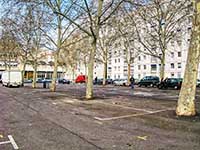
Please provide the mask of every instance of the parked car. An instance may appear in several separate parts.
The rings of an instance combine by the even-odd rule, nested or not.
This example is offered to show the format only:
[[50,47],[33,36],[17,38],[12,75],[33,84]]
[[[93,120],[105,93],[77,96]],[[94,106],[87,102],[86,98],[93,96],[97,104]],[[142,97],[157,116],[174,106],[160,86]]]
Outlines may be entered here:
[[113,80],[111,79],[107,79],[106,82],[106,84],[113,84]]
[[0,74],[0,83],[2,83],[2,74]]
[[3,86],[7,86],[9,87],[13,86],[18,87],[23,85],[22,80],[22,76],[21,71],[4,71],[2,74],[2,82]]
[[[97,79],[97,81],[94,80],[93,83],[99,85],[103,85],[103,78],[99,78],[101,79]],[[106,84],[113,84],[113,80],[111,79],[106,79]]]
[[133,79],[135,80],[134,84],[137,85],[138,85],[138,84],[140,80],[138,79]]
[[42,83],[44,79],[42,78],[37,78],[36,81],[36,83]]
[[86,81],[86,76],[84,75],[80,75],[76,77],[78,78],[75,79],[75,83],[85,83]]
[[161,89],[165,89],[169,88],[180,89],[182,84],[182,80],[181,80],[178,78],[167,78],[163,81],[162,81],[158,84],[158,88]]
[[100,79],[95,80],[94,79],[93,84],[99,85],[102,85],[103,83],[103,79],[102,78]]
[[59,80],[58,78],[58,83],[63,84],[70,84],[70,80],[64,79],[65,78],[60,78]]
[[143,86],[147,87],[148,86],[153,87],[157,86],[158,83],[159,85],[160,79],[159,81],[159,77],[155,76],[145,76],[145,77],[141,79],[138,83],[139,88],[140,87]]
[[117,85],[120,86],[126,86],[127,84],[127,79],[115,79],[113,82],[113,84],[117,86]]
[[[44,78],[42,81],[42,83],[46,82],[47,83],[51,83],[52,81],[52,79],[50,78]],[[57,81],[56,80],[56,82],[57,82]]]
[[24,83],[32,83],[34,81],[31,79],[26,79],[25,78]]

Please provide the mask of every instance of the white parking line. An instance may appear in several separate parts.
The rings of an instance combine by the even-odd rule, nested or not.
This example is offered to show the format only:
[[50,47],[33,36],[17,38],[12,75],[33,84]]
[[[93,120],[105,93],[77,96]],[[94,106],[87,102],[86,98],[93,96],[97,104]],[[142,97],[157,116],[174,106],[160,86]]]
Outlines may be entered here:
[[124,106],[119,104],[113,104],[102,102],[96,102],[99,103],[112,106],[119,107],[132,110],[141,111],[149,113],[150,113],[154,112],[149,110],[144,109],[136,108],[128,106]]
[[163,109],[165,110],[160,110],[148,113],[141,113],[137,114],[127,115],[115,117],[106,118],[94,117],[94,119],[101,121],[106,121],[120,119],[132,117],[141,116],[146,115],[153,114],[166,111],[171,110],[175,110],[173,109]]
[[148,113],[152,113],[153,111],[145,109],[130,107],[132,106],[126,106],[118,104],[107,103],[107,102],[98,101],[92,100],[94,101],[80,101],[80,103],[87,104],[102,104],[106,106],[109,106],[107,105],[111,106],[118,107],[126,109],[140,111]]
[[0,142],[0,145],[8,144],[12,144],[13,148],[16,150],[20,149],[19,148],[14,139],[11,135],[8,135],[8,137],[9,141]]

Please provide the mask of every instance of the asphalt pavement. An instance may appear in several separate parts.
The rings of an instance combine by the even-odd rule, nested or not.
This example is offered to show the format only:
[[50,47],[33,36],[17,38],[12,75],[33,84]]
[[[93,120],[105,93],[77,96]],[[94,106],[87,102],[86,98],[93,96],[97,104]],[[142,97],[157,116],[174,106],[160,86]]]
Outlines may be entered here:
[[[186,150],[190,149],[195,150],[200,150],[200,117],[198,116],[191,118],[180,118],[176,116],[174,112],[177,100],[178,91],[168,90],[164,92],[149,88],[136,88],[133,92],[129,87],[99,86],[94,86],[95,99],[90,101],[85,101],[84,97],[85,85],[58,85],[57,92],[50,92],[49,89],[44,89],[40,87],[36,89],[32,89],[29,84],[24,87],[20,88],[12,88],[0,87],[0,150],[12,150],[16,148],[15,143],[20,150],[98,150],[100,149],[111,150]],[[14,144],[10,142],[9,135],[13,138]]]

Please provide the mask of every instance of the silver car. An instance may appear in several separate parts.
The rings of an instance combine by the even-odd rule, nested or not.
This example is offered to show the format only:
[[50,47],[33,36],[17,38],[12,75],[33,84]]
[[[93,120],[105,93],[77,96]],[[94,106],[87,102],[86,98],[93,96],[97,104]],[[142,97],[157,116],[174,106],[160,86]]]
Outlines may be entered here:
[[127,84],[127,79],[117,79],[113,81],[113,84],[117,86],[126,86]]

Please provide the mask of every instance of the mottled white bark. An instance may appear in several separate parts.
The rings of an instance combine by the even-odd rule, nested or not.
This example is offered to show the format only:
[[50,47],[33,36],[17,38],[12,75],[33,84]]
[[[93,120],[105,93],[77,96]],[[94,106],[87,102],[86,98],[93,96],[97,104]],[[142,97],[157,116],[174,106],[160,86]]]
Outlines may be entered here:
[[131,65],[132,64],[128,63],[128,76],[127,81],[128,85],[130,85],[130,81],[131,71]]
[[36,88],[36,84],[37,72],[37,62],[35,61],[33,66],[34,72],[33,70],[33,75],[32,88]]
[[94,62],[95,57],[96,45],[96,40],[94,40],[92,44],[92,49],[90,53],[90,58],[88,66],[88,73],[87,80],[86,95],[86,99],[88,99],[88,100],[93,98],[93,78]]
[[196,0],[194,4],[196,12],[195,13],[193,17],[193,23],[192,36],[190,46],[189,48],[187,62],[185,70],[184,78],[178,101],[178,105],[176,109],[176,114],[179,116],[193,116],[196,114],[195,105],[196,85],[197,76],[198,70],[199,59],[200,49],[200,44],[199,46],[200,40],[200,1],[198,0]]
[[54,92],[56,91],[56,84],[57,76],[58,62],[58,54],[56,53],[54,57],[54,68],[52,76],[52,80],[50,88],[51,91]]

